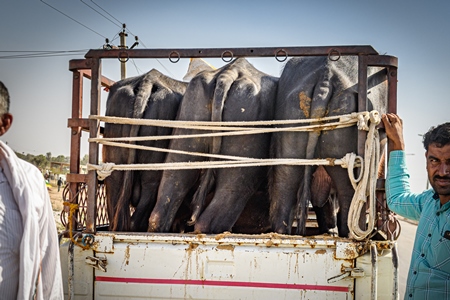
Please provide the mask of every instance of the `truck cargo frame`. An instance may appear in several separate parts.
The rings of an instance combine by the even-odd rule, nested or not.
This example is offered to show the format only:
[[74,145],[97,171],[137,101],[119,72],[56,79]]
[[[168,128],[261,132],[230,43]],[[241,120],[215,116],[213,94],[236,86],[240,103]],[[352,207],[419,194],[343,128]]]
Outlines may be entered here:
[[[75,297],[73,283],[77,281],[93,282],[88,290],[86,299],[119,298],[120,290],[114,290],[112,282],[144,286],[153,294],[156,286],[163,286],[157,293],[175,298],[186,298],[196,294],[196,299],[211,299],[217,287],[226,287],[233,297],[239,296],[242,289],[255,289],[252,298],[266,298],[274,290],[294,290],[294,294],[284,291],[286,299],[293,296],[309,298],[317,287],[320,296],[336,299],[356,298],[369,290],[375,300],[380,289],[377,285],[378,272],[377,255],[384,251],[384,260],[392,263],[395,277],[397,268],[395,242],[389,232],[385,232],[385,241],[368,240],[360,242],[332,237],[307,237],[271,235],[206,235],[104,232],[101,228],[107,226],[107,220],[104,215],[99,215],[98,210],[106,205],[106,198],[103,189],[99,185],[96,172],[91,170],[86,174],[80,173],[81,137],[83,132],[89,132],[89,138],[96,138],[101,135],[100,121],[83,117],[82,113],[83,97],[83,78],[90,78],[90,115],[100,115],[101,87],[107,88],[115,82],[102,75],[102,59],[118,59],[123,62],[129,59],[149,59],[164,58],[174,62],[182,58],[221,58],[226,62],[235,57],[272,57],[281,62],[289,57],[302,56],[320,56],[337,57],[355,54],[358,58],[358,111],[367,111],[367,67],[386,67],[388,86],[387,112],[397,113],[397,58],[389,55],[380,55],[370,46],[325,46],[317,47],[212,48],[208,49],[117,49],[88,51],[84,59],[71,60],[68,67],[73,74],[72,113],[67,126],[71,128],[70,173],[67,177],[68,184],[65,190],[71,204],[83,204],[68,221],[69,207],[64,210],[65,223],[67,231],[79,231],[80,239],[90,241],[90,249],[75,248],[72,242],[68,245],[69,298]],[[285,272],[299,276],[288,283],[267,282],[241,279],[239,268],[245,261],[229,264],[235,257],[257,257],[278,258],[287,265]],[[178,261],[186,271],[181,277],[167,273],[165,278],[145,279],[135,261],[137,255],[149,247],[160,254],[183,250],[186,259]],[[328,281],[321,285],[316,282],[300,284],[298,280],[307,281],[298,264],[308,268],[323,264],[329,266],[331,271],[326,274]],[[381,228],[389,219],[384,194],[384,178],[377,181],[378,214],[377,229]],[[89,164],[99,164],[99,145],[93,141],[89,146]],[[368,258],[363,253],[370,254],[371,278],[368,282],[363,270],[355,266]],[[81,253],[86,253],[88,258],[78,270],[82,270],[82,279],[73,270],[76,258]],[[103,272],[102,257],[108,262],[108,269],[114,276],[89,275],[92,265],[97,272]],[[364,156],[365,131],[358,133],[358,155]],[[358,288],[335,285],[341,280],[359,280]],[[129,259],[121,265],[114,263],[113,254]],[[331,267],[330,258],[341,260],[340,267]],[[387,293],[395,298],[397,289],[395,280],[392,290]],[[226,257],[211,259],[219,249]],[[256,269],[266,271],[271,265],[260,264]],[[127,269],[129,277],[125,278],[118,275],[123,269]],[[173,286],[184,286],[183,292],[174,291]],[[104,282],[111,293],[102,294],[106,289],[100,287]],[[201,271],[191,271],[193,264],[197,264]],[[132,259],[129,248],[133,246],[136,251]],[[132,275],[133,266],[140,275]],[[378,265],[386,269],[385,262]],[[207,272],[211,277],[205,279]]]

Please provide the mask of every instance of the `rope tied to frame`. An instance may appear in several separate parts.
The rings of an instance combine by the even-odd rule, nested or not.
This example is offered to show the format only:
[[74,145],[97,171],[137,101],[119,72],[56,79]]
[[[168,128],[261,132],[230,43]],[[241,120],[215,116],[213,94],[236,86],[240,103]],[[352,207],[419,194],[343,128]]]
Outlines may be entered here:
[[[177,128],[187,128],[205,130],[217,130],[222,132],[181,136],[116,138],[112,139],[102,138],[89,139],[90,142],[96,142],[104,145],[146,150],[212,157],[223,160],[194,162],[117,165],[113,163],[105,163],[97,165],[87,164],[88,170],[96,170],[99,178],[103,180],[115,170],[166,170],[221,168],[255,166],[264,166],[280,164],[295,165],[340,165],[348,170],[348,176],[355,191],[350,208],[348,220],[348,225],[351,237],[357,240],[363,240],[374,230],[375,211],[375,188],[377,176],[377,166],[379,159],[379,136],[376,127],[381,121],[380,114],[376,111],[354,113],[332,117],[313,119],[243,122],[205,122],[131,119],[112,117],[91,116],[90,118],[117,124],[128,124],[150,126],[161,126]],[[285,131],[296,131],[329,130],[356,125],[359,130],[369,131],[365,143],[365,159],[350,152],[340,159],[314,159],[310,160],[300,159],[261,159],[184,151],[143,146],[131,143],[121,143],[113,141],[135,141],[177,138],[188,138],[200,136],[227,136],[241,134],[254,134]],[[365,231],[359,227],[359,220],[362,210],[367,202],[367,197],[369,201],[368,227]],[[258,126],[297,124],[300,123],[310,123],[314,125],[274,128],[260,128],[238,127],[239,126]],[[355,178],[354,167],[360,167],[359,177]],[[333,122],[334,118],[339,120]]]
[[74,238],[73,231],[73,218],[74,214],[78,208],[79,207],[78,204],[69,202],[68,201],[64,201],[63,204],[64,206],[69,207],[69,215],[68,219],[69,225],[69,235],[70,239],[73,243],[74,244],[80,247],[85,250],[89,249],[91,245],[87,244],[88,245],[84,244],[84,245],[80,243]]
[[115,165],[114,163],[103,163],[101,164],[100,164],[98,169],[96,169],[97,171],[98,178],[99,180],[103,180],[111,174]]

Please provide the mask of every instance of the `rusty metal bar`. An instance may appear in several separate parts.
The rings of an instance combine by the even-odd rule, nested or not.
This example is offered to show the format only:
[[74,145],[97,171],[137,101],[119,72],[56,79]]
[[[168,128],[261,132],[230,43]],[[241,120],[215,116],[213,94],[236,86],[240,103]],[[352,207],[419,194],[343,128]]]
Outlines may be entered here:
[[[71,128],[71,135],[70,158],[70,174],[76,174],[80,173],[80,159],[81,137],[81,127],[75,126]],[[72,96],[73,99],[72,104],[72,118],[76,119],[81,117],[82,113],[82,105],[83,83],[83,77],[79,71],[73,71]],[[78,195],[78,183],[68,180],[69,184],[70,195]],[[78,196],[72,199],[67,199],[73,203],[78,204]],[[76,217],[72,220],[68,220],[72,223],[72,228],[77,228],[75,223]],[[67,205],[63,208],[67,214],[70,209]],[[66,229],[70,228],[70,224],[66,224],[67,228]]]
[[320,46],[318,47],[266,47],[244,48],[230,48],[190,49],[131,49],[127,50],[123,49],[99,50],[91,50],[84,56],[88,58],[166,58],[176,60],[179,58],[208,57],[239,57],[243,56],[248,57],[277,57],[282,58],[292,56],[316,56],[329,55],[331,51],[339,55],[376,55],[379,53],[371,46]]
[[67,174],[67,181],[71,183],[86,183],[88,178],[87,174],[77,174],[69,173],[71,174]]
[[392,66],[388,68],[388,112],[393,113],[397,113],[397,74],[398,70],[397,66]]
[[[97,177],[95,171],[92,170],[88,172],[88,194],[87,209],[86,213],[87,217],[86,222],[86,233],[95,233],[96,209],[97,185]],[[91,85],[91,96],[90,115],[98,115],[100,111],[100,102],[101,90],[100,86],[101,82],[101,59],[91,59],[92,72]],[[89,143],[89,163],[97,165],[99,158],[98,159],[99,151],[97,143]],[[100,124],[99,120],[91,119],[89,127],[90,131],[89,138],[96,138],[99,134]]]
[[[359,55],[358,58],[358,105],[357,109],[359,113],[360,112],[367,111],[367,66],[367,56],[363,55]],[[364,157],[365,147],[365,143],[367,132],[360,130],[358,133],[358,143],[357,154]]]
[[72,134],[74,134],[73,131],[75,128],[79,128],[79,130],[89,130],[89,119],[83,118],[70,118],[72,119],[68,119],[68,127],[72,128]]
[[[113,80],[109,79],[109,78],[102,75],[101,74],[101,78],[100,82],[101,86],[108,88],[109,88],[116,82]],[[91,70],[82,70],[83,76],[89,79],[93,79],[92,78]]]
[[367,55],[367,65],[369,66],[388,67],[392,66],[397,67],[398,65],[398,58],[393,56],[383,55]]

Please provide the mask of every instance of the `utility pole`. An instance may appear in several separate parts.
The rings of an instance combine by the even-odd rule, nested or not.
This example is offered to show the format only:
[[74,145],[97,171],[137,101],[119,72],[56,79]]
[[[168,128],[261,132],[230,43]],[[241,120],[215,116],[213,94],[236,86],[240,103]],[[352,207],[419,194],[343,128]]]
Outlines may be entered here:
[[[123,24],[123,28],[121,32],[119,33],[120,39],[120,44],[119,48],[124,50],[127,49],[126,44],[126,37],[128,36],[126,32],[125,33],[126,24]],[[121,79],[125,79],[126,77],[126,62],[128,61],[128,57],[126,58],[119,58],[119,59],[121,63]]]

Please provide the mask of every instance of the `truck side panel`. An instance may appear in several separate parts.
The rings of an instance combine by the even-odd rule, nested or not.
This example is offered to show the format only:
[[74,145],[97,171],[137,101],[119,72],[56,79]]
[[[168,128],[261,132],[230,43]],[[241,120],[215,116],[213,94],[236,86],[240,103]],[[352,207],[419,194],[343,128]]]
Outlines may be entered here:
[[335,259],[335,248],[328,245],[314,245],[280,246],[275,243],[259,245],[241,242],[240,244],[231,240],[225,241],[221,240],[211,244],[200,240],[187,242],[147,241],[122,241],[116,236],[112,251],[108,250],[103,253],[97,253],[97,257],[107,257],[107,272],[95,270],[95,286],[94,291],[95,299],[134,299],[144,297],[148,299],[353,299],[354,281],[351,277],[329,285],[327,279],[342,273],[343,269],[353,267],[354,260]]

